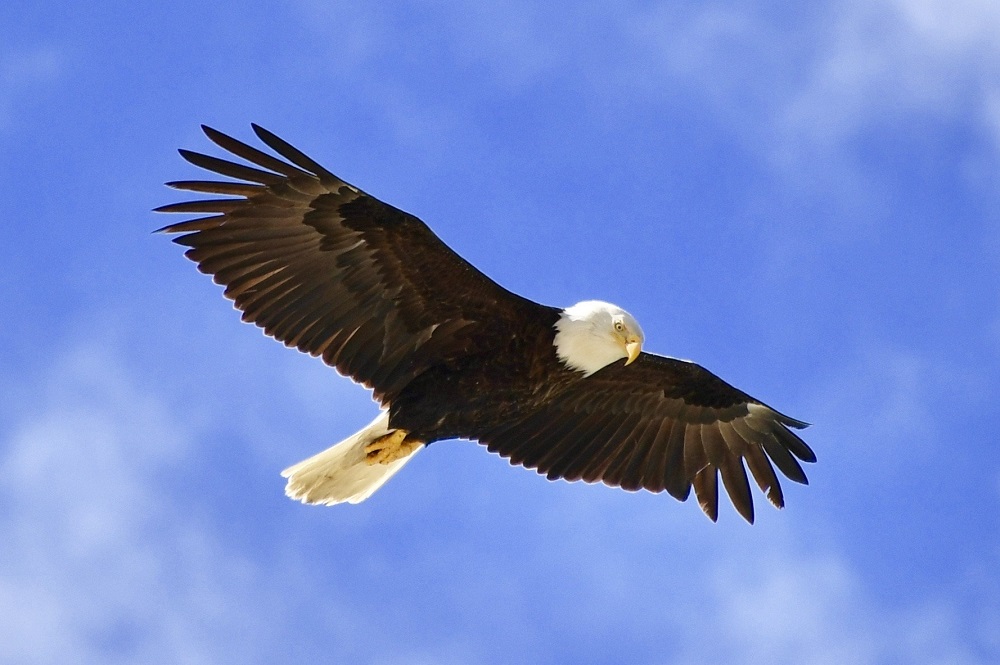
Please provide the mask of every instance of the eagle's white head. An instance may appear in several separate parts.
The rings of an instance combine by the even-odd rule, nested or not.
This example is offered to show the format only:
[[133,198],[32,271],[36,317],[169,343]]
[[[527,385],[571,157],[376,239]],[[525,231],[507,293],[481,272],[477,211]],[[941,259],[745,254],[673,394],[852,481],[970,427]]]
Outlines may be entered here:
[[644,338],[642,329],[632,315],[615,305],[600,301],[584,301],[563,310],[555,325],[556,331],[554,342],[558,358],[568,367],[589,376],[605,366],[622,358],[628,358],[626,365],[634,361],[639,355]]

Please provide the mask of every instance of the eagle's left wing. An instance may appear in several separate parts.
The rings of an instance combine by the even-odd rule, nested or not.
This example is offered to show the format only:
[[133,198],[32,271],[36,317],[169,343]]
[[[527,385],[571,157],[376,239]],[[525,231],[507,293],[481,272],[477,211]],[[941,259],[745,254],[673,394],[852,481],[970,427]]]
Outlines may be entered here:
[[772,463],[789,479],[806,485],[807,479],[797,460],[815,462],[815,453],[790,428],[804,428],[806,423],[787,417],[735,388],[695,363],[644,353],[628,367],[620,360],[562,391],[537,412],[513,424],[482,435],[480,441],[512,463],[534,469],[552,479],[596,481],[630,490],[666,491],[679,500],[686,500],[692,486],[703,510],[714,522],[718,513],[718,475],[737,510],[751,524],[755,516],[745,464],[773,506],[783,507],[783,496]]
[[163,206],[161,212],[196,214],[196,218],[166,226],[160,230],[180,235],[173,240],[189,250],[184,254],[221,285],[244,319],[262,328],[267,335],[314,356],[373,389],[376,398],[386,403],[429,365],[445,357],[475,352],[495,319],[542,319],[554,311],[504,289],[451,249],[418,218],[381,201],[349,184],[274,134],[254,124],[254,132],[273,155],[205,126],[207,137],[244,163],[183,150],[184,159],[224,179],[175,181],[169,186],[212,196]]

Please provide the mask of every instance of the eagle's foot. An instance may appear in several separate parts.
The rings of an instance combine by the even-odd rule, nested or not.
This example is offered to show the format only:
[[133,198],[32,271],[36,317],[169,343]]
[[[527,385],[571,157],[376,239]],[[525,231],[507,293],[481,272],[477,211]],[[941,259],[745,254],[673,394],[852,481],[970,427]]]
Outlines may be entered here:
[[389,464],[409,455],[423,443],[407,437],[409,433],[404,430],[396,430],[384,435],[367,444],[364,449],[366,463],[370,465],[381,464]]

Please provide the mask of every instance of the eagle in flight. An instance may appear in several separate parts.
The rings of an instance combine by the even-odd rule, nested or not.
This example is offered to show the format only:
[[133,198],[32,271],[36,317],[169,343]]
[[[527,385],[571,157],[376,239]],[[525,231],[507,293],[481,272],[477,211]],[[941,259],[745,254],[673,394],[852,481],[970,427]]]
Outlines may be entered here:
[[693,490],[704,513],[717,520],[719,477],[738,513],[752,524],[754,512],[747,470],[774,507],[785,503],[774,467],[796,483],[808,482],[799,462],[815,462],[814,452],[792,431],[806,426],[735,388],[695,363],[643,352],[644,333],[636,320],[621,307],[591,299],[563,309],[539,304],[503,288],[448,247],[422,220],[375,198],[344,181],[271,132],[253,124],[254,133],[273,155],[205,126],[208,138],[244,163],[184,150],[179,153],[191,164],[228,179],[167,182],[170,187],[216,196],[162,206],[156,211],[196,216],[164,227],[203,273],[211,274],[243,316],[273,338],[312,355],[371,390],[382,411],[367,427],[332,447],[285,470],[287,496],[312,504],[356,503],[366,499],[426,446],[442,439],[468,439],[551,480],[598,482],[628,490],[664,491],[683,502]]

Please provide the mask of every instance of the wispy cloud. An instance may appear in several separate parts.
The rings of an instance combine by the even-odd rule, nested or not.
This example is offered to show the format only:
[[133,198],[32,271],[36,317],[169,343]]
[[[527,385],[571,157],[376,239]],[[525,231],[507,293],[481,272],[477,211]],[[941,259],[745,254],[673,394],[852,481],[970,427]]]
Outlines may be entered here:
[[[196,463],[190,445],[194,433],[169,412],[163,399],[145,382],[139,380],[106,348],[85,346],[73,348],[40,375],[4,430],[0,470],[5,480],[0,493],[0,525],[5,537],[0,553],[0,661],[34,663],[79,662],[252,662],[262,645],[275,649],[281,629],[268,620],[288,604],[280,587],[284,572],[269,574],[221,540],[164,482],[174,465]],[[290,563],[282,571],[298,570]]]
[[964,117],[973,123],[987,120],[989,101],[998,89],[994,74],[1000,61],[1000,46],[994,37],[1000,30],[1000,15],[995,4],[984,0],[968,0],[958,3],[929,0],[914,2],[891,0],[869,3],[850,0],[832,5],[833,24],[818,41],[809,72],[778,119],[788,130],[792,139],[805,137],[820,143],[841,139],[863,128],[891,121],[898,113],[913,112],[946,118]]
[[0,51],[0,131],[5,130],[12,121],[24,99],[38,86],[50,83],[58,79],[64,69],[64,59],[59,50],[51,45],[39,45],[29,48],[13,48],[9,46]]
[[686,17],[659,5],[634,18],[636,33],[660,54],[665,72],[703,89],[717,112],[729,116],[732,127],[741,127],[748,140],[771,145],[775,159],[806,159],[865,129],[896,119],[900,113],[917,113],[946,118],[965,117],[973,123],[988,123],[997,89],[994,73],[1000,61],[1000,47],[994,37],[1000,29],[1000,11],[989,0],[969,0],[956,4],[939,0],[859,2],[855,0],[834,0],[810,7],[810,12],[797,14],[793,20],[718,2]]
[[924,598],[911,605],[888,606],[872,595],[846,561],[829,554],[791,554],[788,552],[748,567],[745,562],[718,565],[712,579],[711,588],[716,607],[713,615],[719,617],[715,641],[691,646],[691,662],[777,663],[825,664],[850,663],[861,665],[889,662],[970,664],[983,662],[977,649],[969,643],[971,632],[965,624],[969,616],[951,601]]
[[[1000,47],[991,36],[1000,32],[997,8],[988,0],[964,0],[958,4],[935,0],[826,0],[792,12],[720,2],[681,5],[665,3],[588,3],[544,8],[517,0],[479,7],[455,1],[433,6],[402,3],[394,9],[351,9],[303,0],[311,29],[329,34],[328,66],[380,101],[372,110],[396,129],[398,142],[424,147],[426,162],[446,164],[455,157],[428,137],[445,133],[462,146],[463,159],[490,151],[490,140],[478,124],[483,104],[518,107],[520,100],[554,95],[576,101],[576,112],[565,121],[582,132],[676,105],[696,106],[722,139],[759,158],[796,198],[789,205],[795,212],[809,207],[820,195],[831,219],[821,231],[828,235],[862,233],[869,221],[885,217],[886,192],[871,172],[871,157],[858,147],[875,136],[919,143],[933,126],[980,134],[987,139],[967,148],[969,168],[988,174],[1000,159],[999,85],[994,74],[1000,66]],[[480,84],[472,88],[427,75],[409,66],[416,51],[423,69],[477,75]],[[536,145],[556,134],[539,130]],[[986,186],[970,177],[971,186],[985,190]],[[846,232],[834,219],[853,224]],[[976,168],[975,159],[989,162]]]

